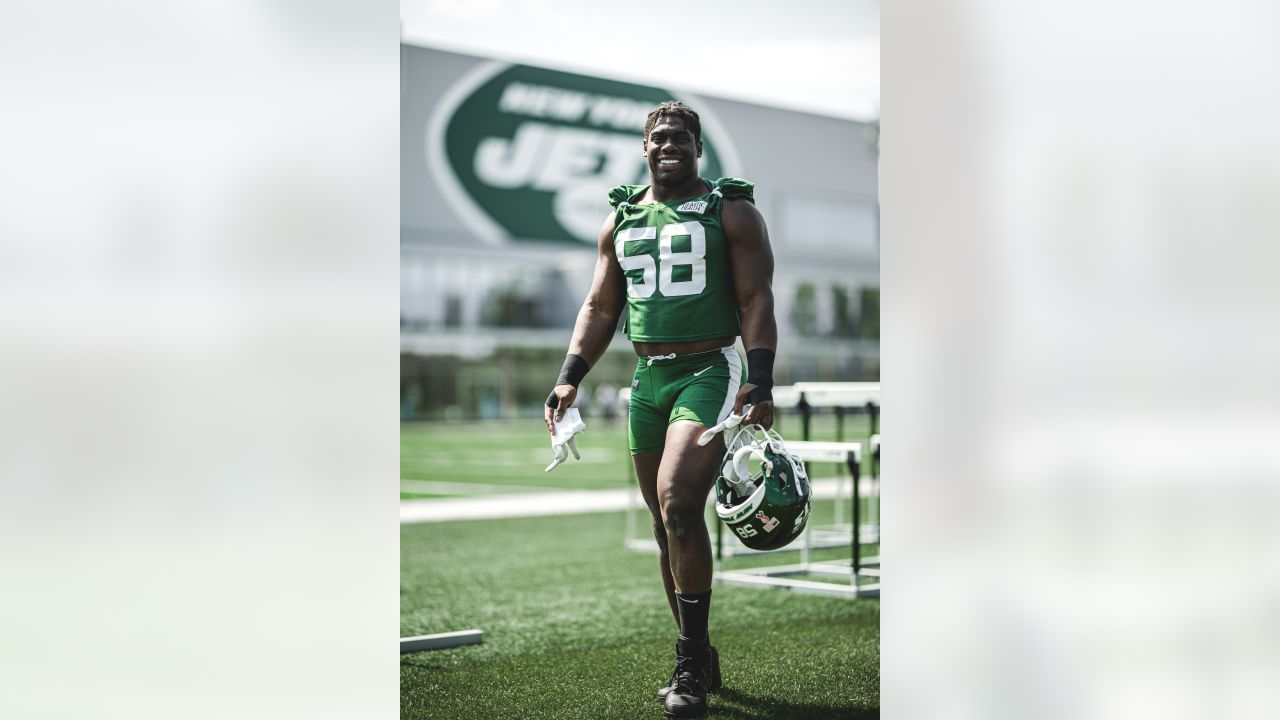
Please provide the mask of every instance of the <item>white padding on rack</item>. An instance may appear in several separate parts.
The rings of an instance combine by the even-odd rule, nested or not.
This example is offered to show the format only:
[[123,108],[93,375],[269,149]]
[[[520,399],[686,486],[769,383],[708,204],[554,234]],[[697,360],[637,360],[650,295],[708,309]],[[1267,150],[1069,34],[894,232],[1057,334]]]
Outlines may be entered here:
[[854,453],[855,459],[861,461],[861,443],[812,441],[789,441],[785,442],[787,450],[799,456],[802,460],[810,462],[846,462],[850,452]]

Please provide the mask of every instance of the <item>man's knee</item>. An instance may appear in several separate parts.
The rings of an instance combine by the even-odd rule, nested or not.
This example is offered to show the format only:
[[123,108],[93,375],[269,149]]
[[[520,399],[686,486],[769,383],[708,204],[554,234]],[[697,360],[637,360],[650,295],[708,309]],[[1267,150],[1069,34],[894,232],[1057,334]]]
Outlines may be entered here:
[[687,537],[700,523],[704,522],[703,515],[704,500],[691,497],[687,494],[672,490],[664,493],[661,498],[661,505],[663,522],[670,534],[680,541]]

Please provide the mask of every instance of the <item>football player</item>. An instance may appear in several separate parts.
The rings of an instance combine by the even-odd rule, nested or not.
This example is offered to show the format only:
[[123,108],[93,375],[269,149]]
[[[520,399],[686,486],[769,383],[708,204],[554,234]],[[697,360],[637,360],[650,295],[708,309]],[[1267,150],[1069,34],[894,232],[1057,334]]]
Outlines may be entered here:
[[[565,363],[546,404],[547,429],[575,402],[578,384],[606,349],[625,308],[624,329],[638,356],[629,405],[629,445],[641,492],[651,512],[663,583],[678,628],[675,669],[668,684],[657,692],[669,717],[697,716],[706,712],[706,694],[720,686],[719,661],[707,631],[713,569],[711,544],[704,518],[704,505],[725,449],[723,437],[701,448],[696,440],[710,427],[750,406],[744,423],[772,427],[772,374],[777,334],[771,285],[774,263],[765,222],[754,204],[752,182],[736,178],[706,179],[698,175],[702,147],[699,115],[683,103],[665,102],[647,116],[643,142],[650,184],[617,186],[608,194],[612,209],[600,230],[593,282],[577,318]],[[739,335],[747,352],[746,368],[732,345]]]

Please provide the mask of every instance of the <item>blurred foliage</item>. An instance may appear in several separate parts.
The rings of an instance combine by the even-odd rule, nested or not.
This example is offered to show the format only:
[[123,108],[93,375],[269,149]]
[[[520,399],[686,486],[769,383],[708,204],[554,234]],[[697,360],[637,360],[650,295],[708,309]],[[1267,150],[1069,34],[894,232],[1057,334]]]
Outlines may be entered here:
[[849,290],[845,287],[836,285],[831,287],[833,304],[834,320],[832,336],[840,338],[854,337],[855,331],[855,322],[850,305]]
[[800,283],[797,287],[793,304],[790,313],[790,321],[793,328],[798,335],[806,337],[815,336],[817,329],[816,289],[812,283]]
[[861,339],[874,340],[879,340],[880,336],[879,288],[862,288],[860,292],[861,310],[859,317],[857,337]]
[[[488,357],[464,358],[452,355],[401,355],[400,415],[402,420],[452,420],[541,417],[543,403],[565,357],[565,347],[498,346]],[[830,306],[824,308],[820,328],[819,287],[812,283],[800,284],[788,316],[794,333],[803,337],[822,337],[840,341],[879,340],[879,288],[850,288],[836,284],[820,289],[830,293]],[[816,356],[812,353],[781,353],[774,377],[780,385],[803,380],[832,381],[879,380],[879,360],[865,353],[827,354]],[[492,290],[485,303],[483,321],[488,327],[517,329],[572,325],[561,319],[548,323],[550,303],[532,301],[529,288],[512,283]],[[594,365],[580,393],[597,407],[617,389],[630,387],[636,364],[634,352],[624,346],[610,350]],[[535,287],[553,287],[562,280],[557,274],[546,274]],[[603,397],[592,397],[600,388],[607,388]]]
[[523,293],[516,284],[511,283],[491,289],[483,304],[481,312],[481,324],[490,327],[540,327],[537,301]]

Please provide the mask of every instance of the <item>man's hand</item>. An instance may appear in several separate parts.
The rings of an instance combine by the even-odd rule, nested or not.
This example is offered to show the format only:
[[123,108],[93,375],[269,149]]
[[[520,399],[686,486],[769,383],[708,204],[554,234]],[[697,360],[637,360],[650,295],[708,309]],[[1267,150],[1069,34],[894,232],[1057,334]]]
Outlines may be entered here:
[[572,385],[557,385],[548,399],[548,404],[554,399],[557,403],[554,409],[550,404],[545,406],[544,417],[546,425],[550,434],[555,435],[554,422],[562,419],[564,412],[576,401],[577,388]]
[[[773,422],[774,403],[770,400],[762,400],[752,404],[750,411],[743,420],[742,425],[756,424],[766,429],[771,429]],[[747,402],[748,396],[757,386],[750,383],[743,384],[736,397],[733,413],[741,415],[743,407]]]

